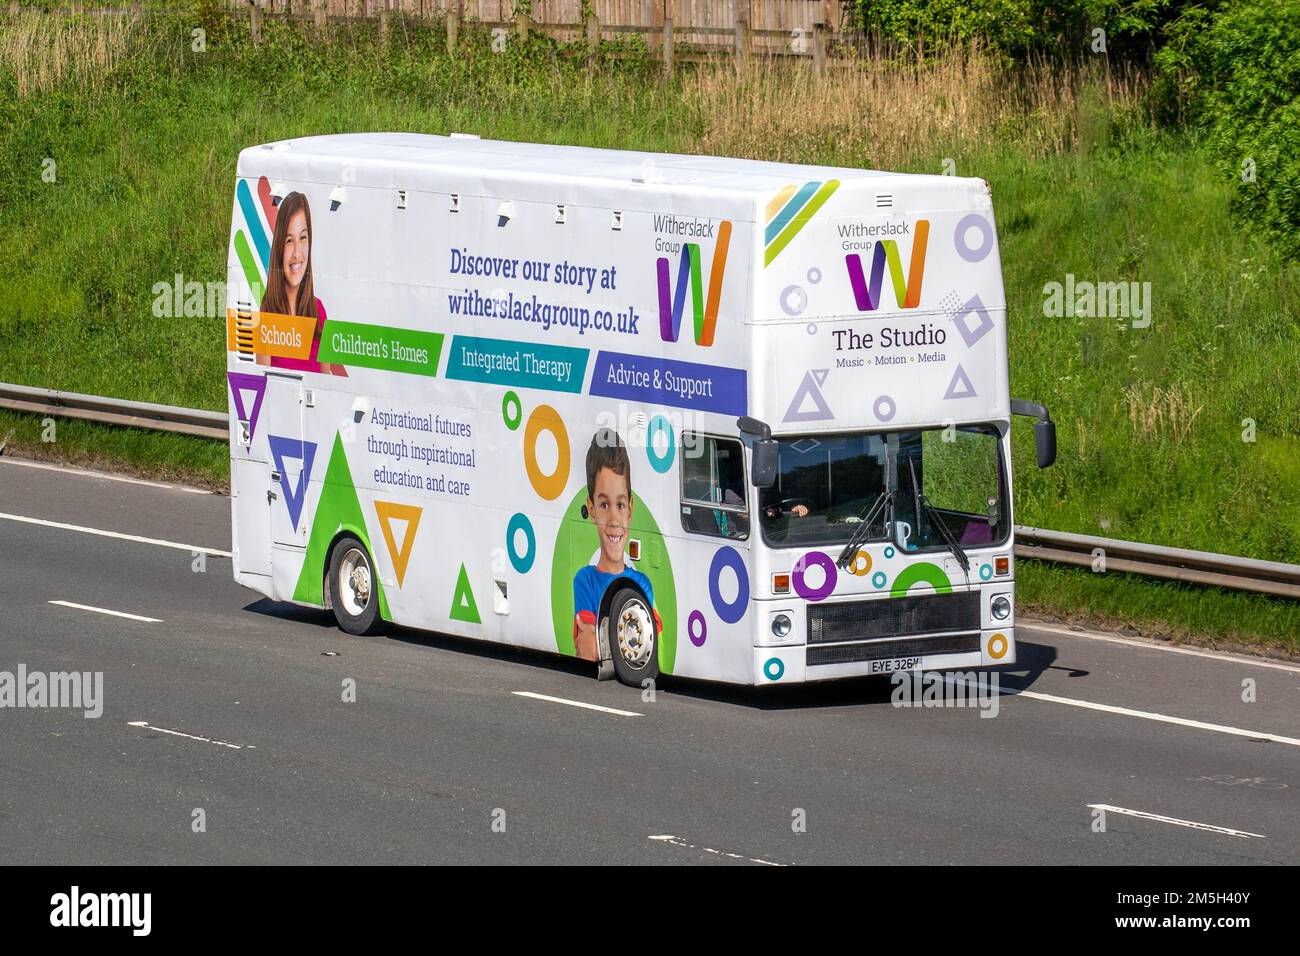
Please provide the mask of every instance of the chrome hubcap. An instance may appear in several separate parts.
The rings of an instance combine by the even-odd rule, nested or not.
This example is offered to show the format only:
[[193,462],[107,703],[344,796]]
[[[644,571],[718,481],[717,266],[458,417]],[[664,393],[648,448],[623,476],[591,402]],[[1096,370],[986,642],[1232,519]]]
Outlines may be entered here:
[[624,606],[616,623],[615,630],[619,652],[624,661],[633,669],[642,669],[650,660],[654,652],[655,634],[653,618],[645,605],[638,600],[632,600]]
[[347,551],[340,564],[339,577],[339,595],[344,608],[350,616],[360,616],[368,605],[371,589],[371,573],[364,554],[356,548],[352,548]]

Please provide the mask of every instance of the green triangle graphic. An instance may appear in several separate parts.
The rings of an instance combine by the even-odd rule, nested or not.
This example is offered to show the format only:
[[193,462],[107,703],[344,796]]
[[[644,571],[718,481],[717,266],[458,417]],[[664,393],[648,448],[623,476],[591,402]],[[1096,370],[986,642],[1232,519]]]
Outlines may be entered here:
[[[374,552],[340,436],[337,432],[313,520],[304,562],[293,596],[293,600],[320,606],[324,603],[323,586],[329,547],[338,533],[347,531],[357,536],[373,557]],[[377,589],[381,616],[386,620],[391,620],[382,584],[376,575],[373,581]]]
[[455,588],[450,615],[450,619],[471,623],[481,623],[480,617],[464,564],[462,563]]

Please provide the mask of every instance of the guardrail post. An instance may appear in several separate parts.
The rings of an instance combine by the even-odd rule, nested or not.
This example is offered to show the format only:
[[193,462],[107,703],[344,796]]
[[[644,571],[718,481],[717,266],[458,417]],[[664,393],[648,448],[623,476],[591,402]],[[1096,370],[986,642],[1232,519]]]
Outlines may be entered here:
[[457,44],[461,17],[461,0],[449,0],[446,21],[446,29],[447,33],[446,40],[447,51],[449,55],[454,55]]
[[749,48],[749,17],[748,0],[733,0],[735,15],[735,54],[737,71],[743,71],[746,67]]
[[826,65],[826,48],[827,44],[826,23],[819,18],[813,25],[813,58],[815,75],[821,77],[824,73]]
[[526,11],[521,6],[517,6],[515,14],[515,21],[517,38],[521,43],[527,39],[529,28],[529,17]]
[[386,47],[389,41],[391,26],[391,0],[385,0],[384,5],[379,12],[379,41],[381,48]]
[[260,42],[261,36],[261,10],[256,0],[249,0],[250,12],[250,34],[252,42],[256,44]]
[[314,21],[315,27],[318,32],[322,32],[326,29],[327,17],[327,13],[326,0],[315,0],[314,5]]
[[663,50],[663,71],[665,79],[671,78],[673,68],[673,0],[664,0],[664,14],[662,38]]

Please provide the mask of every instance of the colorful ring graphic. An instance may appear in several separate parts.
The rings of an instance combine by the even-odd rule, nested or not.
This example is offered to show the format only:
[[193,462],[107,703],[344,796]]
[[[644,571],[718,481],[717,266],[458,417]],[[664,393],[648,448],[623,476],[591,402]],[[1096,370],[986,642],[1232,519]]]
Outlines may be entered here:
[[993,575],[993,569],[992,565],[986,563],[981,566],[979,572],[979,576],[982,580],[986,581],[991,579]]
[[998,661],[1005,656],[1008,650],[1008,642],[1006,637],[1001,633],[996,633],[989,639],[988,650],[988,655]]
[[889,422],[895,417],[897,409],[894,401],[889,395],[881,395],[875,401],[873,408],[874,413],[878,420],[882,422]]
[[908,566],[895,578],[891,591],[891,597],[902,597],[917,583],[927,583],[934,587],[936,593],[950,593],[952,589],[951,582],[945,572],[938,566],[930,562],[921,561]]
[[[534,531],[530,521],[524,513],[516,513],[509,521],[506,534],[507,540],[506,549],[512,565],[517,573],[524,574],[532,568],[536,555],[536,540]],[[525,554],[521,555],[516,554],[515,547],[515,539],[518,531],[523,531],[526,539],[527,547]]]
[[857,576],[865,576],[870,572],[872,565],[872,560],[870,555],[866,550],[860,549],[853,558],[847,570],[851,574]]
[[[701,611],[697,609],[691,612],[688,618],[688,635],[692,644],[697,647],[703,646],[707,636],[707,622]],[[698,623],[698,637],[696,632]]]
[[878,589],[882,589],[886,586],[888,579],[886,574],[882,571],[877,571],[872,577],[872,585]]
[[[646,436],[646,445],[647,457],[653,469],[660,474],[666,473],[672,466],[675,456],[675,435],[671,424],[663,415],[657,415],[649,421]],[[662,457],[657,454],[654,445],[654,439],[661,432],[665,434],[667,439],[666,450]]]
[[895,555],[895,549],[891,546],[887,546],[884,550],[884,557],[887,559],[892,559]]
[[[522,420],[522,404],[517,393],[508,390],[503,397],[502,406],[503,419],[508,429],[512,431],[516,430]],[[512,403],[514,408],[513,417],[510,411]]]
[[763,666],[763,671],[765,675],[769,680],[776,681],[780,680],[784,673],[784,664],[780,658],[774,657],[768,659]]
[[[725,546],[718,549],[712,560],[708,580],[709,592],[715,613],[724,623],[731,624],[737,623],[744,615],[749,599],[749,584],[746,570],[742,557],[733,547]],[[719,588],[721,572],[725,567],[731,567],[736,575],[738,586],[738,594],[731,604],[724,603]]]
[[[525,469],[531,485],[538,495],[545,500],[554,500],[562,494],[567,483],[570,467],[570,454],[569,441],[564,423],[554,408],[547,405],[539,405],[532,412],[525,427],[524,442]],[[555,471],[548,475],[542,473],[536,457],[536,444],[542,431],[550,431],[557,445],[557,461]]]
[[[837,582],[837,567],[829,556],[822,552],[812,551],[800,557],[794,564],[792,576],[794,590],[802,598],[809,601],[821,601],[833,592]],[[824,581],[820,587],[812,588],[807,585],[805,579],[805,570],[811,565],[821,566],[824,571]]]
[[[954,243],[956,251],[966,261],[972,263],[978,263],[988,256],[993,247],[994,240],[993,229],[988,220],[978,213],[970,213],[962,218],[957,224],[954,234]],[[972,228],[978,229],[982,235],[982,244],[975,250],[966,245],[965,238],[967,231]]]

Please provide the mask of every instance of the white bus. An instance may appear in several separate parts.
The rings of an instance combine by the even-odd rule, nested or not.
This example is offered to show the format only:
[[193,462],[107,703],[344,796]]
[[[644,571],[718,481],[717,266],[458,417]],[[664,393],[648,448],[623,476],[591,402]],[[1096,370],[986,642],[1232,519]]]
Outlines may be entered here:
[[983,180],[408,134],[352,134],[297,139],[249,148],[239,156],[229,251],[227,327],[234,578],[271,599],[332,610],[344,631],[372,634],[390,623],[575,655],[633,686],[664,673],[755,686],[917,669],[967,668],[1015,662],[1010,415],[1035,414],[1040,468],[1055,458],[1054,428],[1045,408],[1009,398],[1005,299],[989,189]]

